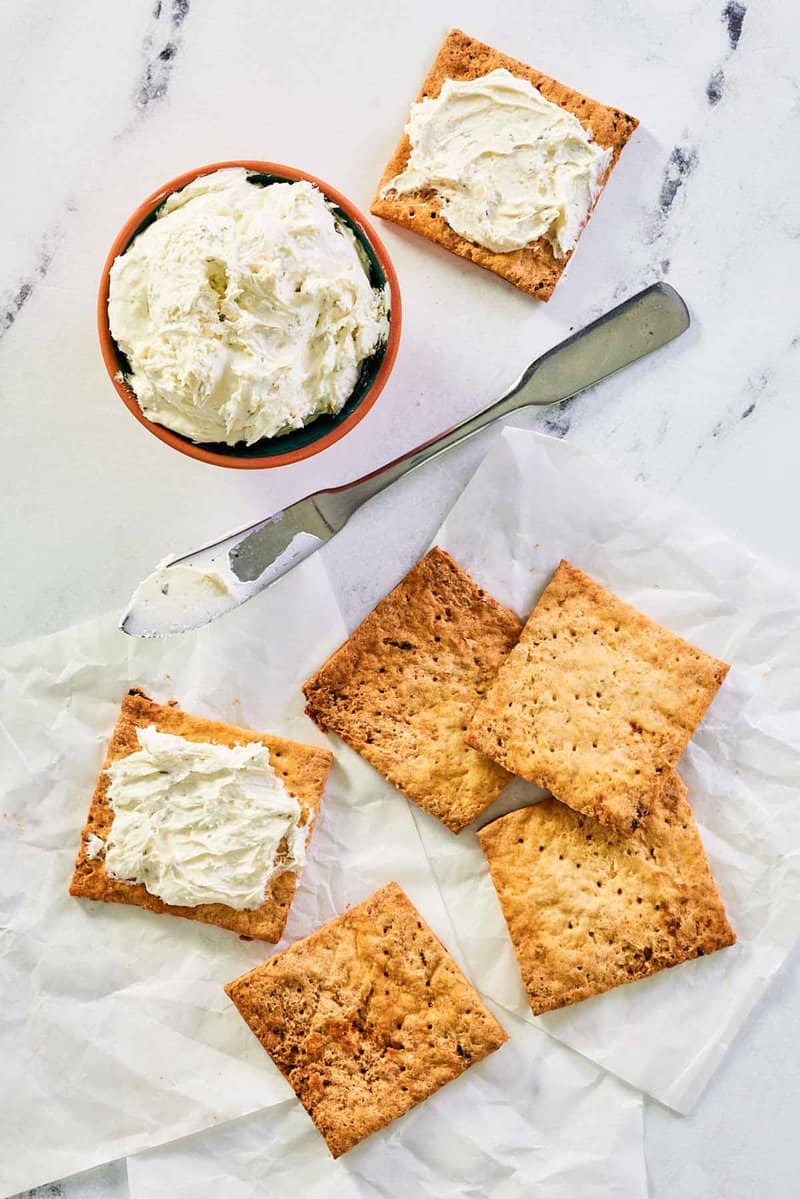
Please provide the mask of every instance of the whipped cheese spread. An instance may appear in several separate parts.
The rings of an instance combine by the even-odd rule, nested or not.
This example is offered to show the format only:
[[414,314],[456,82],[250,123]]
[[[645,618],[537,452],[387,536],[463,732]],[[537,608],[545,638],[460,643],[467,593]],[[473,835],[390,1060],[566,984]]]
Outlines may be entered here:
[[105,842],[96,834],[93,833],[88,835],[86,842],[86,855],[90,860],[94,860],[105,854]]
[[169,635],[206,624],[235,607],[249,597],[247,586],[237,583],[230,570],[200,569],[186,565],[170,565],[173,559],[168,557],[148,576],[136,588],[128,608],[121,621],[121,627],[130,634],[141,636],[158,636]]
[[575,245],[612,159],[612,151],[594,145],[591,135],[574,115],[547,100],[532,84],[501,67],[473,81],[446,79],[439,95],[414,104],[406,130],[412,147],[406,168],[382,189],[382,195],[433,189],[441,201],[441,216],[462,238],[500,253],[521,249],[544,237],[558,259],[564,257]]
[[146,417],[198,442],[251,443],[305,426],[323,413],[339,413],[353,391],[362,363],[386,340],[388,293],[371,287],[362,252],[350,228],[338,220],[321,191],[307,181],[259,186],[250,182],[244,168],[227,168],[199,178],[167,198],[154,222],[139,234],[111,268],[108,310],[111,333],[131,366],[127,378]]
[[[105,867],[111,877],[140,884],[168,904],[185,906],[219,902],[238,910],[255,909],[264,902],[265,888],[273,875],[300,867],[305,859],[306,829],[299,824],[302,812],[298,800],[290,795],[271,766],[268,748],[256,742],[233,747],[193,741],[149,727],[137,729],[140,749],[105,768],[110,781],[107,795],[115,816],[105,847]],[[286,837],[286,852],[278,855],[279,846]],[[100,847],[91,846],[95,857]]]

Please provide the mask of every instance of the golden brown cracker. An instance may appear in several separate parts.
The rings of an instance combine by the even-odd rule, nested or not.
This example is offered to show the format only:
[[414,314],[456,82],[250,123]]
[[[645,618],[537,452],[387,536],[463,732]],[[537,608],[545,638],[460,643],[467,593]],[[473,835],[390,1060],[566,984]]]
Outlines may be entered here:
[[264,904],[256,909],[240,911],[218,903],[188,907],[169,905],[149,893],[143,885],[121,881],[108,876],[102,855],[93,859],[87,855],[87,840],[93,833],[105,841],[111,830],[114,814],[107,795],[109,780],[105,770],[113,762],[140,749],[136,729],[153,725],[161,732],[181,736],[188,740],[231,746],[259,742],[270,751],[270,761],[289,792],[299,800],[310,838],[333,757],[327,750],[187,714],[172,704],[157,704],[136,688],[125,696],[91,802],[70,887],[71,896],[129,904],[158,913],[166,913],[226,928],[244,936],[276,942],[280,939],[296,889],[297,873],[289,870],[271,879]]
[[321,728],[339,735],[409,798],[458,833],[497,796],[510,777],[505,770],[464,743],[464,733],[474,706],[520,633],[521,621],[484,592],[442,549],[435,547],[416,565],[304,686],[307,713]]
[[736,940],[716,888],[686,796],[686,788],[675,772],[669,771],[670,784],[633,836],[623,836],[551,799],[501,817],[478,833],[501,905],[532,1011],[537,1014],[565,1006],[733,944]]
[[635,827],[665,785],[665,769],[676,764],[727,673],[727,666],[626,604],[568,562],[562,561],[533,611],[520,638],[474,713],[466,740],[509,770],[548,790],[562,802],[625,833]]
[[[506,253],[497,253],[468,241],[456,233],[441,216],[439,199],[432,190],[417,193],[381,195],[383,188],[406,167],[411,149],[408,136],[404,133],[384,172],[371,206],[371,212],[412,230],[458,255],[496,273],[523,290],[545,301],[550,298],[574,251],[561,258],[556,258],[548,241],[541,239],[529,247]],[[502,67],[517,77],[528,80],[548,100],[572,113],[592,134],[597,145],[613,149],[613,157],[598,194],[598,199],[625,145],[638,125],[637,119],[585,96],[520,62],[454,29],[445,38],[416,100],[438,96],[446,79],[472,80]]]
[[390,883],[354,908],[225,987],[245,1021],[297,1094],[335,1158],[419,1103],[505,1042],[507,1035],[396,882]]

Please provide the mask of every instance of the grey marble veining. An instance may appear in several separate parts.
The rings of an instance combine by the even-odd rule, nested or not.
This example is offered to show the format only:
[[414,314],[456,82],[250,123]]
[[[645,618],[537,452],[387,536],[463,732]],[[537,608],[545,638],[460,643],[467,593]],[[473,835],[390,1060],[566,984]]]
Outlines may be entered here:
[[182,29],[190,9],[190,0],[156,0],[151,21],[144,38],[142,49],[142,64],[135,90],[135,104],[141,110],[146,110],[152,104],[163,101],[166,97],[171,75],[182,46]]
[[24,1193],[28,1199],[128,1199],[127,1171],[125,1161],[120,1161],[105,1165],[66,1180],[45,1185]]

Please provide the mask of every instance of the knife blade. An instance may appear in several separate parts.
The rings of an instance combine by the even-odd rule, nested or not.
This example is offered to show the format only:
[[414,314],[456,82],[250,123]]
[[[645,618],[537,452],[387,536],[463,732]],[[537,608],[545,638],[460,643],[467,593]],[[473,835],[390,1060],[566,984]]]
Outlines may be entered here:
[[656,283],[625,301],[530,364],[504,396],[467,420],[368,475],[339,487],[314,493],[255,524],[230,533],[218,541],[179,558],[166,560],[137,587],[120,627],[132,636],[162,636],[197,628],[235,608],[276,581],[340,531],[357,508],[399,478],[440,455],[506,415],[528,406],[546,406],[571,398],[674,340],[689,328],[691,318],[682,297],[669,284]]

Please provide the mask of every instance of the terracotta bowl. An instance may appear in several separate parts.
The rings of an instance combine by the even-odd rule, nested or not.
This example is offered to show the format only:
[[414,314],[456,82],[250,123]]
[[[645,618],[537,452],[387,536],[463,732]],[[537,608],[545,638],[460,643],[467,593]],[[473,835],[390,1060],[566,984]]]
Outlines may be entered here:
[[[260,469],[286,465],[310,457],[335,443],[362,420],[376,402],[392,370],[398,350],[401,328],[401,301],[397,275],[380,237],[354,204],[334,188],[314,176],[290,166],[255,160],[239,160],[210,164],[185,173],[166,183],[140,204],[121,229],[111,247],[102,272],[97,311],[99,338],[103,359],[115,389],[133,416],[161,441],[195,459],[220,466],[242,469]],[[363,363],[353,394],[338,414],[319,417],[306,427],[272,438],[264,438],[252,445],[199,444],[145,417],[135,394],[125,380],[130,366],[111,335],[108,317],[109,273],[114,261],[155,217],[156,210],[172,192],[178,191],[199,176],[230,167],[244,167],[263,183],[306,180],[316,185],[337,208],[337,216],[349,225],[369,259],[373,284],[388,286],[390,297],[389,333],[387,342]]]

